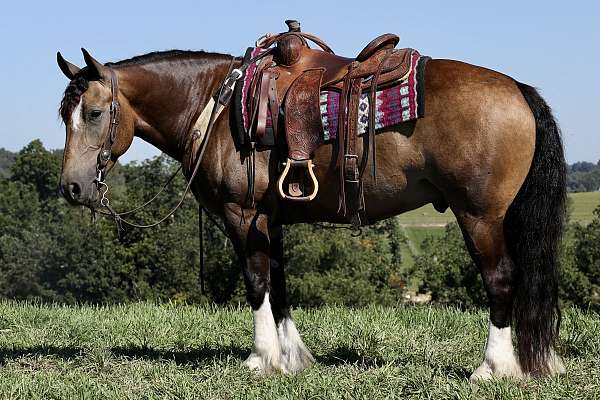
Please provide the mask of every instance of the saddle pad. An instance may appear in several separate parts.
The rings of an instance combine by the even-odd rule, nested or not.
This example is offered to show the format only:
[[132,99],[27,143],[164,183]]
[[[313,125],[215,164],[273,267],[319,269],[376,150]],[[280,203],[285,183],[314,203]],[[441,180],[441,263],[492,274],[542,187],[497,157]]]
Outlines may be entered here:
[[[413,50],[411,54],[411,68],[407,76],[396,84],[376,92],[376,114],[375,129],[379,130],[422,117],[424,116],[424,72],[426,63],[430,57],[420,55],[418,51]],[[236,120],[241,134],[240,139],[243,144],[248,140],[250,127],[250,114],[248,97],[252,81],[257,70],[257,64],[250,64],[241,82],[236,85],[236,92],[234,108],[236,112]],[[322,90],[320,96],[321,116],[325,141],[336,139],[337,134],[340,92],[333,90]],[[369,93],[363,93],[359,105],[359,134],[367,133],[369,120]],[[267,116],[265,137],[259,144],[270,146],[274,144],[271,113],[268,109]],[[244,59],[248,60],[262,53],[265,49],[257,48],[249,48]]]
[[[424,67],[430,57],[422,56],[414,49],[411,55],[411,67],[407,76],[396,84],[376,92],[376,104],[375,129],[379,130],[420,118],[424,116],[423,94],[424,86]],[[320,96],[321,116],[325,141],[335,139],[337,134],[340,92],[332,91],[322,91]],[[368,93],[363,93],[359,102],[358,125],[358,135],[368,132],[369,118],[369,109],[370,97]]]

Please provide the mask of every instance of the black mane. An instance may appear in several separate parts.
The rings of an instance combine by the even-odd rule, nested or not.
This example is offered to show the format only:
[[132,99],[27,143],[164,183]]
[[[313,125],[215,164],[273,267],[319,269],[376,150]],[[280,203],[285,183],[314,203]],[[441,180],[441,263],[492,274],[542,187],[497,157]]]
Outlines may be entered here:
[[106,63],[107,66],[118,66],[141,65],[153,62],[167,60],[165,59],[182,58],[214,56],[216,57],[223,56],[223,54],[203,51],[181,50],[172,49],[174,50],[159,51],[149,52],[149,53],[133,57],[119,61]]
[[[213,58],[230,57],[230,56],[218,53],[201,51],[183,50],[168,50],[164,51],[156,51],[141,55],[136,56],[119,61],[106,63],[105,66],[118,67],[123,67],[141,65],[145,65],[149,63],[174,59],[207,58]],[[83,67],[77,74],[71,82],[67,86],[60,104],[59,113],[64,123],[67,123],[70,118],[73,111],[79,102],[82,94],[87,90],[89,80],[87,72],[87,67]]]

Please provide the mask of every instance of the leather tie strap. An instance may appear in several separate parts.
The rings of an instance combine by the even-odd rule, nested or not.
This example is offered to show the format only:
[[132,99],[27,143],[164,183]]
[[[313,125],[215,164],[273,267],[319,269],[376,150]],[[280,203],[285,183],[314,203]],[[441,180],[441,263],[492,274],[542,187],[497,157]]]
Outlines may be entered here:
[[375,133],[376,117],[376,97],[377,87],[384,64],[394,51],[392,50],[386,50],[386,54],[381,61],[376,71],[371,79],[371,86],[369,96],[369,120],[367,136],[367,148],[364,150],[363,159],[361,164],[360,177],[361,182],[366,167],[370,150],[372,163],[372,176],[375,184],[377,182],[376,173],[376,154],[375,139],[376,131]]
[[[268,106],[271,104],[271,97],[274,95],[270,92],[275,92],[274,94],[276,96],[273,73],[267,69],[263,72],[260,87],[258,102],[259,102],[258,109],[258,115],[256,131],[256,138],[260,139],[264,137],[266,132]],[[277,124],[273,115],[273,110],[271,109],[273,122],[272,120],[273,125]]]
[[269,78],[268,92],[269,106],[271,112],[272,120],[272,125],[273,133],[275,138],[277,137],[277,133],[279,122],[279,109],[280,107],[277,95],[276,76],[274,72]]

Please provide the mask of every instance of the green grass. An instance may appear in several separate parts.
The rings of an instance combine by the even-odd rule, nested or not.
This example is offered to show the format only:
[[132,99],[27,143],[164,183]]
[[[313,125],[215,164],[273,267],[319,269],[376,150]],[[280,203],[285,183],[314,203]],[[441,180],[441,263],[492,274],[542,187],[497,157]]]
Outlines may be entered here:
[[569,195],[573,202],[571,214],[571,222],[578,222],[584,225],[590,223],[593,218],[593,212],[596,207],[600,206],[600,190],[595,192],[573,193]]
[[[441,236],[445,225],[456,220],[450,209],[443,213],[439,213],[430,204],[403,214],[398,217],[408,240],[407,244],[402,246],[402,257],[406,265],[412,265],[416,256],[421,253],[420,246],[424,239],[429,236]],[[593,212],[596,207],[600,206],[600,191],[595,192],[575,193],[568,194],[571,200],[570,211],[570,221],[575,223],[586,224],[590,223],[594,217]]]
[[[450,222],[455,221],[454,216],[449,209],[444,213],[439,213],[429,204],[418,209],[410,211],[399,216],[400,222],[405,225],[410,226],[433,227],[443,226]],[[593,219],[593,210],[600,205],[600,191],[595,192],[575,193],[570,193],[569,197],[572,201],[571,221],[587,224]]]
[[429,204],[414,210],[404,213],[399,216],[400,223],[409,226],[431,226],[436,227],[445,226],[447,223],[455,221],[454,216],[449,208],[445,213],[438,213],[431,204]]
[[600,398],[600,342],[597,336],[600,326],[599,317],[571,310],[566,312],[561,336],[567,371],[565,376],[523,382],[500,380],[477,384],[469,384],[465,378],[479,364],[485,340],[487,314],[426,307],[371,308],[355,310],[337,307],[295,312],[297,323],[306,343],[317,359],[317,365],[299,374],[258,377],[240,365],[251,347],[251,314],[248,309],[140,304],[105,307],[36,306],[9,302],[0,304],[0,397],[15,399],[83,398],[98,399],[144,398],[271,399],[289,398],[334,399],[424,398],[431,399],[506,399],[523,398],[566,399]]
[[403,225],[402,228],[407,240],[407,242],[401,246],[401,255],[404,265],[409,266],[414,265],[415,257],[421,254],[421,243],[428,237],[438,237],[442,235],[445,228],[442,226],[417,226]]

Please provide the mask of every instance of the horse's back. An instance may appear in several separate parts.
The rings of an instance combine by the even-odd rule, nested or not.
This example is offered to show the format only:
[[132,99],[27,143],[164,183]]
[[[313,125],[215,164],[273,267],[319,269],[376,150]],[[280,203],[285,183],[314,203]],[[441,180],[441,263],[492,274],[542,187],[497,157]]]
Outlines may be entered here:
[[[456,212],[465,211],[474,214],[503,215],[523,182],[531,164],[535,141],[535,122],[528,106],[513,79],[495,71],[458,61],[433,59],[427,63],[425,74],[425,116],[415,122],[408,122],[387,131],[378,133],[376,139],[377,159],[376,182],[370,174],[370,160],[364,175],[364,197],[368,221],[373,222],[432,203],[440,211],[449,206]],[[321,186],[318,197],[310,203],[300,205],[286,204],[285,221],[292,222],[326,220],[340,222],[344,220],[337,214],[339,185],[337,168],[335,164],[336,144],[321,146],[315,154],[316,173]],[[360,142],[357,150],[362,154],[362,147]]]

